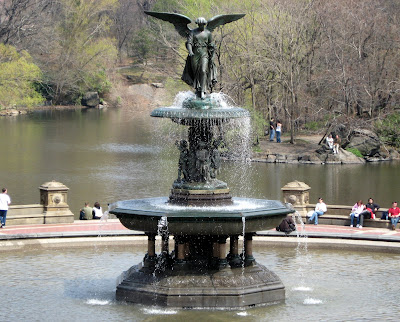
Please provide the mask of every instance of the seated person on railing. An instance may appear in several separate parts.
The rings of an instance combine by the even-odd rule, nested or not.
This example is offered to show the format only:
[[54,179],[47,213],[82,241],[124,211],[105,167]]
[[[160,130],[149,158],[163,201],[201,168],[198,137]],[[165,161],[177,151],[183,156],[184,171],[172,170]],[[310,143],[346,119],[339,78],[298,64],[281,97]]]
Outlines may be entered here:
[[395,230],[396,228],[396,226],[400,218],[400,209],[397,205],[397,202],[393,202],[392,205],[392,209],[391,207],[388,211],[389,217],[391,221],[391,226],[392,230]]
[[92,208],[90,207],[88,202],[85,202],[85,206],[80,210],[80,220],[91,220],[92,218]]
[[327,207],[322,198],[319,198],[314,211],[309,219],[309,223],[311,223],[313,220],[315,225],[318,225],[318,216],[322,216],[327,210]]
[[362,201],[363,200],[359,200],[352,208],[351,215],[350,213],[350,218],[351,222],[350,227],[353,227],[354,223],[354,218],[357,218],[357,226],[358,228],[362,228],[362,226],[360,226],[360,219],[359,215],[365,210],[365,206]]
[[359,215],[359,228],[362,228],[364,222],[364,218],[369,219],[375,219],[376,211],[381,207],[377,204],[373,202],[375,201],[371,198],[369,198],[368,202],[364,211],[362,211]]

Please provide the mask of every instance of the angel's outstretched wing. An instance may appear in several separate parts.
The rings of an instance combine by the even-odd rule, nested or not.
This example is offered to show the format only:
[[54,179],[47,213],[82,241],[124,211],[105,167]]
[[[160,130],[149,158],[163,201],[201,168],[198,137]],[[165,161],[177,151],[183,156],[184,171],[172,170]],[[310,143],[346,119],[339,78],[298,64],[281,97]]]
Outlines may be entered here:
[[188,33],[191,29],[187,26],[190,22],[191,24],[191,19],[181,14],[173,13],[160,12],[144,11],[146,14],[165,21],[169,22],[173,24],[175,28],[182,37],[187,37]]
[[211,31],[211,32],[216,28],[219,26],[238,20],[246,15],[244,14],[230,14],[228,15],[218,15],[211,18],[207,23],[207,29]]

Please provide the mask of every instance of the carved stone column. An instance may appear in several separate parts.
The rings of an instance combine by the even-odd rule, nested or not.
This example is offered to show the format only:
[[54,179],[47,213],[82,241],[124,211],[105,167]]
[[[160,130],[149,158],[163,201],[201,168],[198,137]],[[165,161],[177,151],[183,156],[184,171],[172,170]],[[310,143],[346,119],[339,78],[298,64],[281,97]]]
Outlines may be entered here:
[[286,203],[290,203],[293,205],[294,209],[298,211],[304,217],[307,213],[307,209],[306,207],[309,202],[309,192],[311,188],[303,182],[294,181],[287,184],[283,187],[281,189],[283,193],[284,201]]
[[55,181],[43,183],[39,188],[40,190],[40,204],[44,206],[44,213],[43,211],[44,219],[44,224],[63,223],[74,223],[74,214],[71,212],[67,203],[67,196],[69,188],[63,184]]

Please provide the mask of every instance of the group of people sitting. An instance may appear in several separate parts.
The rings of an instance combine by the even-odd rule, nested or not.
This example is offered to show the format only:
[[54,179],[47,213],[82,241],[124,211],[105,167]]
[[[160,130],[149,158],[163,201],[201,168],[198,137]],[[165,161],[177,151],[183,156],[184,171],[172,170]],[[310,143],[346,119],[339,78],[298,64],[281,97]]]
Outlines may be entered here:
[[[356,224],[356,228],[363,229],[364,219],[376,219],[376,212],[379,210],[380,206],[374,202],[373,198],[369,198],[367,204],[363,204],[362,200],[357,201],[355,205],[352,208],[350,215],[350,227],[354,227],[354,222],[355,218],[357,219]],[[400,209],[396,201],[394,201],[388,211],[382,212],[381,220],[386,220],[390,219],[391,223],[391,229],[395,231],[396,226],[400,219]],[[313,221],[316,226],[318,223],[318,217],[323,215],[327,211],[327,207],[322,198],[319,198],[314,211],[310,211],[307,215],[308,219],[308,223],[312,223]]]
[[352,210],[350,214],[350,223],[351,221],[350,227],[354,227],[354,219],[357,218],[357,222],[356,227],[362,229],[365,217],[367,219],[375,219],[376,217],[376,213],[380,206],[374,202],[373,198],[369,198],[368,202],[365,206],[362,201],[362,200],[357,201],[355,205],[352,208]]
[[[366,205],[363,204],[362,200],[360,200],[353,206],[352,211],[350,215],[351,221],[350,227],[353,227],[354,223],[354,218],[357,218],[357,227],[362,229],[364,218],[376,219],[376,212],[380,207],[374,202],[371,197]],[[400,209],[396,201],[392,201],[392,207],[382,213],[381,220],[391,220],[391,229],[394,230],[396,229],[396,226],[400,219]]]
[[333,150],[334,155],[339,153],[339,149],[341,145],[341,140],[338,134],[337,136],[336,134],[335,139],[333,137],[331,133],[327,138],[326,136],[326,143],[329,148],[329,149]]
[[85,202],[84,208],[80,209],[80,220],[85,220],[100,219],[102,218],[104,214],[103,213],[102,208],[99,203],[100,202],[96,202],[95,201],[93,209],[92,206],[91,208],[88,202]]

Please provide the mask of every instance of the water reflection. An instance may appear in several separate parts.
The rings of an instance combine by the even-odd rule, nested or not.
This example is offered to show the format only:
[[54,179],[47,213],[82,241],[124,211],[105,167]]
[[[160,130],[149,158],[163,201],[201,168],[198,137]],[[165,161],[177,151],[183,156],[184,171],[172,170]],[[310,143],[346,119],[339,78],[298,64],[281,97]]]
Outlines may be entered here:
[[[137,113],[124,109],[90,110],[42,111],[15,118],[0,118],[0,136],[6,139],[0,140],[0,150],[2,154],[0,161],[0,186],[7,186],[14,204],[38,203],[39,197],[38,186],[47,181],[54,180],[62,182],[70,188],[68,204],[77,217],[79,208],[87,201],[93,203],[98,200],[104,206],[117,200],[163,196],[167,196],[172,183],[176,176],[177,150],[174,146],[175,139],[186,136],[187,127],[179,126],[168,120],[152,119],[147,113]],[[383,207],[388,207],[392,201],[399,198],[398,189],[392,187],[393,178],[400,177],[400,163],[389,163],[358,165],[296,165],[253,163],[235,163],[224,162],[219,178],[228,183],[234,196],[257,198],[281,199],[281,187],[290,181],[297,180],[306,182],[311,188],[310,197],[312,202],[322,195],[328,204],[353,204],[358,199],[366,200],[371,196]]]

